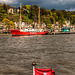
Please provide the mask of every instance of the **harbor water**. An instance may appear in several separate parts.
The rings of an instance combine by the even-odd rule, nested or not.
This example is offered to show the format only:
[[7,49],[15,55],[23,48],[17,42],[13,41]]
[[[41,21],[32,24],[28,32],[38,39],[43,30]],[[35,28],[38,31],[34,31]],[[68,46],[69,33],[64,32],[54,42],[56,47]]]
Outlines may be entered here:
[[38,68],[52,68],[55,72],[56,75],[75,75],[75,34],[65,34],[61,35],[43,35],[27,36],[13,37],[10,35],[0,35],[0,75],[32,75],[33,70],[32,66],[32,62],[36,62],[37,65],[35,66]]

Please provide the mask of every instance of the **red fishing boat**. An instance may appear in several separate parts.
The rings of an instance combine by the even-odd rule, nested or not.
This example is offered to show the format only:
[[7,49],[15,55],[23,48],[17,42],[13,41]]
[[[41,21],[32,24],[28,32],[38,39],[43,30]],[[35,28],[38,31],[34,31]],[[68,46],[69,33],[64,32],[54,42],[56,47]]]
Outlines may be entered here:
[[21,4],[20,7],[20,28],[18,29],[12,29],[10,30],[12,34],[13,35],[17,35],[15,36],[22,35],[42,35],[47,34],[47,30],[44,30],[40,28],[40,9],[39,7],[39,12],[38,16],[39,14],[38,25],[38,29],[28,29],[30,28],[26,29],[22,29],[21,27],[21,23],[22,19],[21,18]]

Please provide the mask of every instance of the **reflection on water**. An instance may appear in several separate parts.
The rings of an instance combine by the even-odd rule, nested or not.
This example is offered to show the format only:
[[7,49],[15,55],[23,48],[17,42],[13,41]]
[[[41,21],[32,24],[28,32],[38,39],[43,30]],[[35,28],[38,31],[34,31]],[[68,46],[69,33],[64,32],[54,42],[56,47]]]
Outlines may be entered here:
[[12,75],[32,75],[32,62],[36,62],[37,63],[36,67],[43,68],[52,68],[56,73],[56,75],[75,75],[75,34],[69,34],[71,35],[67,34],[69,35],[43,35],[27,36],[17,37],[13,37],[10,35],[0,35],[0,71],[1,75],[9,75],[7,74]]

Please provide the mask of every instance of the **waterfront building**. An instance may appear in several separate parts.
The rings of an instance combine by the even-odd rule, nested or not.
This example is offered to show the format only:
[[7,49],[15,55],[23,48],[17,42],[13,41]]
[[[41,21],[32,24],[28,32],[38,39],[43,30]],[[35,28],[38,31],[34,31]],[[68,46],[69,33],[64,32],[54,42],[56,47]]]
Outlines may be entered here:
[[0,32],[1,34],[3,30],[3,26],[1,21],[0,23]]
[[65,26],[68,27],[70,26],[70,21],[66,20],[65,22],[66,23],[62,25],[65,27]]
[[19,8],[15,7],[10,7],[7,12],[9,13],[7,14],[11,13],[12,14],[19,13]]

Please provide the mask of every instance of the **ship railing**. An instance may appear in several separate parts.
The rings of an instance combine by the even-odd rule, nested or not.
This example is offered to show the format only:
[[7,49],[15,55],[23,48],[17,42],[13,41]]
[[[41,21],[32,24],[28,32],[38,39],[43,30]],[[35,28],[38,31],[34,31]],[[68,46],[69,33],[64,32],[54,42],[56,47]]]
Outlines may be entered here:
[[45,30],[41,29],[24,29],[20,31],[29,32],[45,32]]

